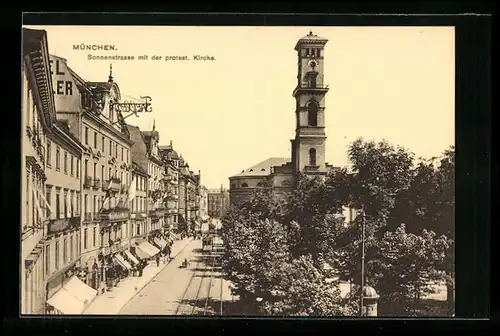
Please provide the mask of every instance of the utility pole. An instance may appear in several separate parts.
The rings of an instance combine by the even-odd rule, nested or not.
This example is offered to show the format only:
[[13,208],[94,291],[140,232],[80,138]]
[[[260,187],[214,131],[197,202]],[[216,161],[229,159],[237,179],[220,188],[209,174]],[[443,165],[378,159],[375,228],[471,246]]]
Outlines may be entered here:
[[360,300],[360,316],[363,316],[363,314],[364,296],[363,291],[365,284],[365,217],[364,208],[362,211],[362,239],[361,250],[362,248],[361,255],[361,292],[360,290],[361,295]]

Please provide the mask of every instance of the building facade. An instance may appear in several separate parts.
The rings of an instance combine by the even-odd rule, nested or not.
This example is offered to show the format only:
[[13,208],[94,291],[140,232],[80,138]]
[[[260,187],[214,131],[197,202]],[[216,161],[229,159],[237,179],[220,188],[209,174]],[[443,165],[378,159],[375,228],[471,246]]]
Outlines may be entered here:
[[173,148],[173,143],[171,140],[169,146],[159,146],[160,155],[162,158],[164,170],[164,175],[165,189],[166,193],[163,202],[167,210],[166,225],[173,230],[178,230],[179,216],[179,166],[180,158],[177,152]]
[[208,197],[208,189],[205,185],[201,185],[199,189],[199,216],[202,221],[206,221],[209,217],[208,206],[209,202]]
[[165,197],[166,189],[167,185],[165,184],[164,173],[165,173],[164,164],[159,151],[159,133],[155,129],[154,123],[152,131],[142,131],[142,137],[146,145],[147,163],[147,170],[149,175],[148,188],[148,220],[150,223],[150,232],[158,232],[162,231],[165,225],[165,217],[167,213],[163,200]]
[[50,74],[48,49],[46,32],[38,30],[23,29],[23,56],[21,74],[22,92],[21,105],[22,149],[21,170],[22,174],[21,185],[21,306],[22,314],[37,314],[44,313],[45,301],[45,239],[48,228],[48,222],[46,216],[44,197],[46,188],[46,136],[55,120],[55,111],[52,84]]
[[294,188],[298,173],[303,173],[309,176],[317,176],[324,177],[333,167],[326,162],[325,155],[326,151],[325,114],[325,98],[328,88],[324,81],[324,56],[325,46],[328,40],[320,37],[311,32],[298,41],[295,47],[297,54],[298,65],[297,84],[293,92],[296,104],[295,115],[296,124],[295,131],[295,138],[291,140],[291,159],[269,158],[229,178],[230,184],[230,198],[232,204],[237,204],[247,199],[252,192],[266,184],[270,184],[277,195],[289,193]]
[[[80,247],[82,216],[80,200],[82,186],[81,165],[82,156],[85,149],[79,141],[69,131],[67,123],[58,120],[53,126],[52,131],[47,135],[46,150],[46,169],[47,177],[45,198],[47,202],[47,208],[46,217],[49,221],[45,244],[45,281],[46,299],[47,303],[72,277],[76,273],[79,266],[81,251]],[[47,305],[46,310],[48,314],[55,313],[53,306]]]
[[81,238],[81,267],[86,273],[85,282],[101,294],[110,285],[108,280],[116,278],[115,258],[119,258],[121,253],[129,247],[130,219],[129,204],[127,196],[132,177],[132,165],[130,149],[132,142],[122,115],[114,104],[119,103],[121,99],[119,87],[113,80],[111,71],[107,82],[89,82],[84,80],[69,67],[64,59],[52,55],[52,63],[57,65],[57,74],[69,74],[65,79],[65,83],[70,83],[77,95],[70,105],[67,100],[58,111],[58,118],[65,120],[74,136],[78,138],[85,148],[82,159],[81,168],[82,189],[81,196],[82,221]]
[[225,189],[221,185],[220,189],[209,189],[207,197],[208,199],[208,215],[213,218],[222,218],[225,214],[229,207],[230,203],[230,198],[229,191]]
[[140,165],[133,161],[132,177],[132,181],[135,185],[135,191],[133,196],[130,201],[131,217],[130,236],[130,246],[134,246],[144,241],[148,233],[148,224],[147,219],[148,215],[147,210],[147,194],[149,175]]

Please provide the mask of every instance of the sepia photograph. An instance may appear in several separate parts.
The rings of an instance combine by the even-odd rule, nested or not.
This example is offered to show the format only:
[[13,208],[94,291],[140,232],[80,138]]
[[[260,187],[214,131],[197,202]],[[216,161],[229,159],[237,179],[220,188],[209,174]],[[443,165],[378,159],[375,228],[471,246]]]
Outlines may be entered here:
[[454,317],[455,309],[455,29],[450,26],[106,26],[39,26],[22,26],[21,193],[20,314],[25,317],[59,315],[313,317]]

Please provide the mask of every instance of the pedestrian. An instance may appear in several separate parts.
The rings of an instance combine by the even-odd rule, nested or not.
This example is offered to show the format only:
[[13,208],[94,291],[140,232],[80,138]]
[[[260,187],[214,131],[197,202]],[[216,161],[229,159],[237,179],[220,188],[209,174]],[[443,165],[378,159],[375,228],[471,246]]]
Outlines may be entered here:
[[157,267],[159,267],[160,261],[160,256],[159,253],[156,257],[156,261]]

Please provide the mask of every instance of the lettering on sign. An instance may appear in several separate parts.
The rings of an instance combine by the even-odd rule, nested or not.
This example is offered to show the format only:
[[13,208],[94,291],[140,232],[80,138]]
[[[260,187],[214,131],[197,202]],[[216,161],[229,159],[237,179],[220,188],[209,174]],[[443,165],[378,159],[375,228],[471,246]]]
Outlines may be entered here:
[[151,102],[152,98],[149,96],[142,96],[141,99],[144,99],[144,102],[138,103],[129,101],[125,101],[120,103],[112,102],[109,107],[118,113],[129,113],[128,115],[124,116],[123,115],[124,119],[132,115],[138,117],[138,113],[147,112],[152,112],[152,106]]
[[65,59],[54,55],[50,55],[49,66],[52,79],[52,83],[56,108],[57,111],[66,112],[79,112],[81,102],[79,93],[72,73],[68,67]]
[[[55,83],[56,83],[55,90],[55,94],[60,95],[73,95],[73,83],[72,81],[64,80],[56,80]],[[61,60],[55,60],[55,75],[58,76],[65,76],[66,74],[61,67]],[[53,66],[54,60],[50,60],[50,65],[51,75],[54,76]]]

